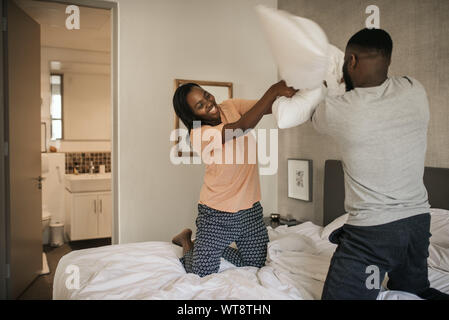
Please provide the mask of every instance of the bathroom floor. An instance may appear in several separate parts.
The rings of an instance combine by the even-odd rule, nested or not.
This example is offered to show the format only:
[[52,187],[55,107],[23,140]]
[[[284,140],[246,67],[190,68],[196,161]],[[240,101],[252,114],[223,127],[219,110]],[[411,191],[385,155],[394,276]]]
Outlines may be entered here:
[[111,244],[111,238],[102,238],[104,239],[99,239],[76,241],[65,243],[60,247],[53,247],[46,245],[44,245],[43,249],[47,256],[48,266],[49,264],[50,273],[45,275],[41,275],[34,280],[33,282],[18,299],[21,300],[51,300],[52,296],[53,280],[56,268],[59,261],[63,256],[74,250],[77,250],[103,246]]

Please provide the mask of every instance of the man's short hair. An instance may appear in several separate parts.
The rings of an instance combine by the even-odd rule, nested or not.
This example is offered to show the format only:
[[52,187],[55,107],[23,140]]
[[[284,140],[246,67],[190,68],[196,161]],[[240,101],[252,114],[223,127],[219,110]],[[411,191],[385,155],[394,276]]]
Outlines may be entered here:
[[352,36],[348,42],[346,46],[353,46],[365,49],[377,50],[387,58],[391,58],[392,51],[393,47],[393,43],[391,38],[389,34],[385,31],[381,29],[368,29],[366,28],[361,30]]

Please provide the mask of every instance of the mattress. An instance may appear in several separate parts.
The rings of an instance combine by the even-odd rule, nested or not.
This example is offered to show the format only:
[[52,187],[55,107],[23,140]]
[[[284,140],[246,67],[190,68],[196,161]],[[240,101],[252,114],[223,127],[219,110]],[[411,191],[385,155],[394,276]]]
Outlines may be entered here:
[[[192,274],[187,274],[179,260],[182,254],[181,248],[167,242],[146,242],[114,245],[74,251],[62,257],[56,269],[53,287],[53,299],[163,299],[182,300],[205,299],[287,300],[320,299],[331,258],[336,246],[328,241],[327,237],[330,232],[344,223],[344,215],[325,228],[308,222],[292,227],[281,226],[275,229],[268,227],[270,241],[268,245],[267,261],[265,266],[259,269],[254,267],[236,267],[222,258],[219,272],[202,278]],[[449,294],[449,269],[446,264],[449,260],[449,240],[446,236],[449,224],[449,213],[444,210],[432,216],[432,229],[435,241],[431,246],[429,260],[429,279],[433,287]],[[413,294],[397,291],[390,291],[382,287],[378,300],[420,299]]]

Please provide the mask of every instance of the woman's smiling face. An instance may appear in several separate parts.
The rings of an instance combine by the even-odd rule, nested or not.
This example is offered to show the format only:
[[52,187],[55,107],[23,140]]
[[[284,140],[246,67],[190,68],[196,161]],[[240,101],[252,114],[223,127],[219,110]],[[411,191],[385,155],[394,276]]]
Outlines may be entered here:
[[200,87],[193,87],[187,96],[187,102],[195,115],[199,118],[213,123],[217,122],[218,125],[220,118],[219,108],[216,102],[214,96]]

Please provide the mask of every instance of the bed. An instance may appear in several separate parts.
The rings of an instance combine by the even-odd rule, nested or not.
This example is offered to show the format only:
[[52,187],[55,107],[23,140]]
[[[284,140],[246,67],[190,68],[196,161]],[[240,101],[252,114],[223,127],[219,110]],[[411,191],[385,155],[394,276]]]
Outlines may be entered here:
[[[336,246],[328,241],[328,237],[331,232],[345,223],[347,215],[344,214],[343,203],[344,198],[343,173],[340,161],[327,159],[325,167],[324,202],[324,227],[307,222],[292,227],[282,226],[273,229],[268,226],[269,240],[266,266],[259,269],[252,267],[236,267],[222,259],[219,272],[202,278],[192,274],[187,274],[179,260],[183,249],[167,242],[148,242],[114,245],[74,251],[62,257],[56,269],[53,286],[53,299],[174,299],[191,300],[195,299],[296,300],[320,299],[323,286],[332,255]],[[424,180],[428,190],[432,216],[431,231],[432,235],[428,261],[429,269],[429,278],[431,286],[449,294],[449,169],[433,168],[426,168]],[[416,295],[404,292],[387,290],[383,284],[378,300],[419,299]],[[73,281],[75,272],[79,272],[79,284]]]

